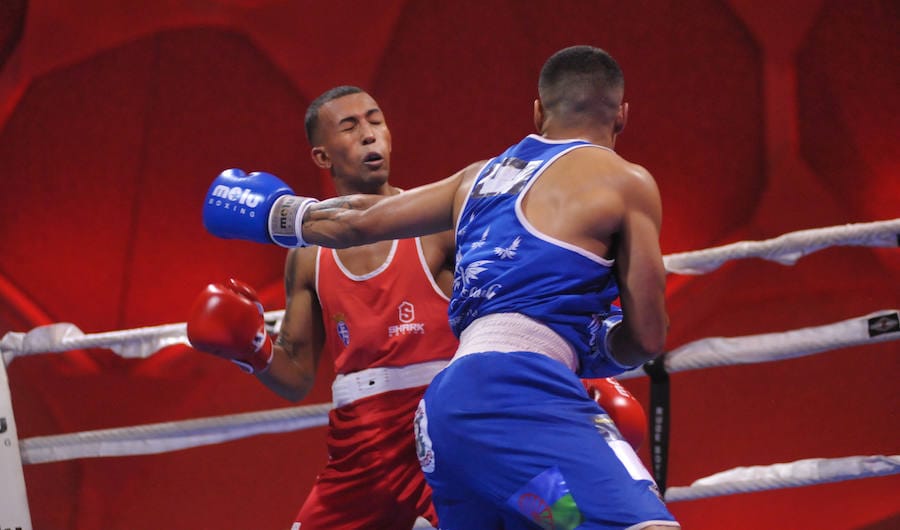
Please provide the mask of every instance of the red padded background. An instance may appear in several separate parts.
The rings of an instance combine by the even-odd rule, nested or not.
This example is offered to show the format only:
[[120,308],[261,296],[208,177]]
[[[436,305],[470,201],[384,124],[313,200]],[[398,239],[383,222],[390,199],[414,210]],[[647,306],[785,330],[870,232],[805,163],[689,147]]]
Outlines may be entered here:
[[[307,102],[334,84],[356,84],[372,92],[384,109],[394,135],[394,183],[405,188],[436,180],[474,160],[492,155],[530,131],[537,72],[550,53],[569,44],[589,43],[607,48],[626,72],[630,122],[616,148],[625,157],[645,165],[658,179],[664,202],[663,251],[669,254],[749,239],[766,239],[792,230],[900,218],[900,99],[900,6],[892,1],[789,0],[777,3],[730,0],[617,2],[605,0],[328,1],[272,0],[0,2],[0,322],[0,334],[55,322],[71,322],[88,333],[183,321],[194,295],[208,282],[235,275],[261,288],[268,309],[282,308],[283,249],[211,238],[200,225],[200,199],[212,177],[227,166],[270,171],[287,180],[298,193],[322,197],[334,191],[327,177],[310,163],[302,122]],[[700,370],[673,375],[673,430],[669,484],[678,486],[724,469],[821,457],[900,453],[899,346],[894,342],[769,364]],[[25,470],[34,527],[39,530],[286,529],[326,458],[322,428],[155,455],[30,465]],[[290,406],[229,364],[182,347],[172,347],[144,361],[124,360],[105,350],[17,358],[8,369],[20,438]],[[755,259],[730,263],[709,275],[669,277],[670,348],[707,336],[734,336],[820,325],[900,305],[900,256],[896,249],[831,248],[805,258],[792,268]],[[900,479],[896,476],[670,504],[686,528],[891,528],[900,520]],[[308,405],[330,400],[331,367],[323,366]],[[647,380],[627,380],[624,384],[647,403]]]

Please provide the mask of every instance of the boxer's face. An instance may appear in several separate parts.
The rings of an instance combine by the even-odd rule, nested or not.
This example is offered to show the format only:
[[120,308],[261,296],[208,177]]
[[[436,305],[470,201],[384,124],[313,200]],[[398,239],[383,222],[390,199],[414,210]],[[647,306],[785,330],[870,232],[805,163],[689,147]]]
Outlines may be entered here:
[[390,165],[391,136],[382,112],[373,98],[365,93],[355,93],[324,103],[319,112],[318,130],[319,144],[312,149],[312,156],[317,165],[330,170],[339,185],[343,184],[358,192],[374,192],[388,180]]

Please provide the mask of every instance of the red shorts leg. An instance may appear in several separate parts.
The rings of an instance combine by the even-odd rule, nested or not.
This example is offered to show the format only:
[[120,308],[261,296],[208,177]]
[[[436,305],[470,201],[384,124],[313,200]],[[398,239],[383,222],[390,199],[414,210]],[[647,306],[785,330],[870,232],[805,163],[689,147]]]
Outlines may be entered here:
[[416,518],[422,516],[437,528],[437,519],[431,498],[431,492],[420,469],[416,454],[413,430],[413,419],[416,407],[424,392],[424,387],[393,391],[363,399],[332,411],[329,416],[329,430],[327,439],[329,462],[317,478],[313,489],[298,513],[296,521],[302,524],[301,530],[407,529],[413,526]]

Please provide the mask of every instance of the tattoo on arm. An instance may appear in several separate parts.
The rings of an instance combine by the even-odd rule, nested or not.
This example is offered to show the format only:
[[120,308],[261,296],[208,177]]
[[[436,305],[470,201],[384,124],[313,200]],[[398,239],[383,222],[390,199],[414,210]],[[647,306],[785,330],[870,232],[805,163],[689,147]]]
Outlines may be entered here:
[[[291,305],[291,299],[294,295],[298,269],[299,253],[298,249],[292,249],[288,254],[285,269],[285,281],[286,306],[288,309]],[[294,358],[294,354],[292,342],[292,338],[288,330],[289,326],[286,325],[289,318],[287,311],[283,318],[282,324],[275,342],[276,345],[281,347],[285,351],[289,358]]]
[[352,210],[365,210],[386,197],[378,195],[355,194],[335,197],[318,202],[310,206],[309,211],[310,215],[318,219],[323,219],[331,217],[343,211]]
[[318,202],[310,206],[310,212],[326,212],[329,210],[346,210],[363,209],[357,202],[353,200],[352,196],[340,196]]
[[341,248],[361,244],[359,231],[360,227],[355,222],[372,206],[386,197],[378,195],[351,195],[331,198],[311,205],[303,217],[302,224],[308,243],[324,244],[325,246],[342,245],[333,248]]
[[275,342],[275,344],[283,349],[289,358],[293,359],[295,356],[290,335],[283,326],[282,327]]

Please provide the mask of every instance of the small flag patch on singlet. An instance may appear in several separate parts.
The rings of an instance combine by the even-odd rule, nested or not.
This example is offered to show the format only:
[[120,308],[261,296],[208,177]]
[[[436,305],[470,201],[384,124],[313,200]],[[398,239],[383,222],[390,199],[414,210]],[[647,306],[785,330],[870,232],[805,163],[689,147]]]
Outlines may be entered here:
[[339,321],[337,324],[337,331],[338,335],[345,346],[349,345],[350,340],[350,336],[349,329],[345,321]]

